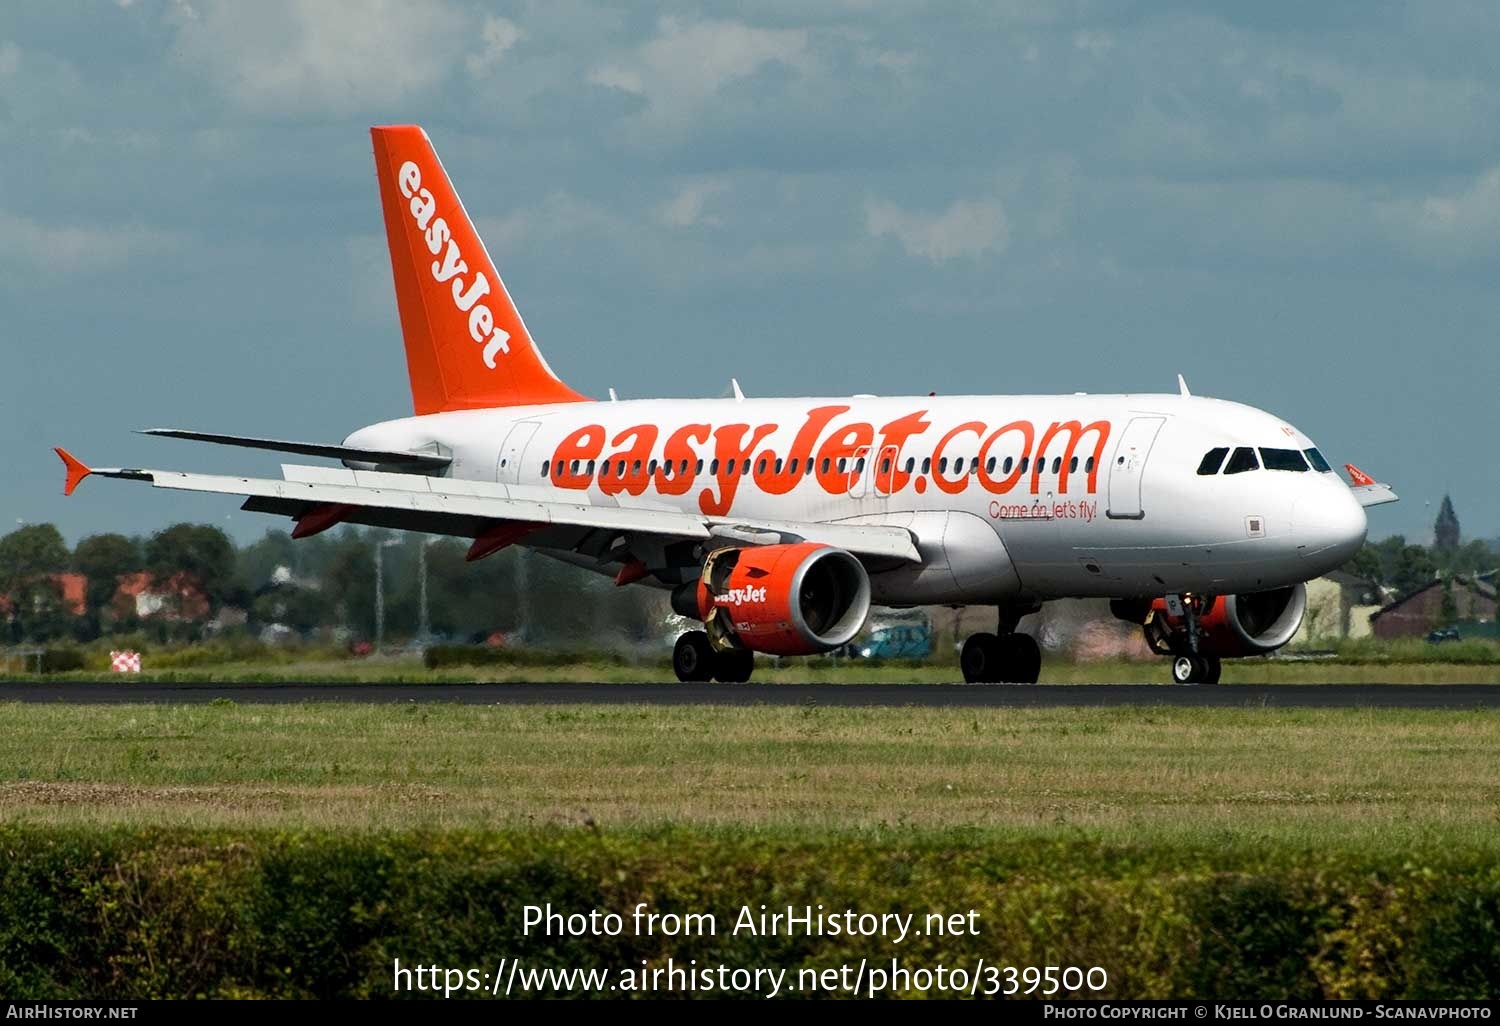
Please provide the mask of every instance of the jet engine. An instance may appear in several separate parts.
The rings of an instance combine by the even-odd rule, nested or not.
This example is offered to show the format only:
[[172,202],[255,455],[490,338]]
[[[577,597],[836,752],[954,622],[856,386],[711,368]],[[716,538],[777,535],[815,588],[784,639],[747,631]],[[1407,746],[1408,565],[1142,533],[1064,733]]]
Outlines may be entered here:
[[673,592],[673,607],[679,614],[702,619],[714,646],[721,649],[741,647],[757,652],[785,656],[808,655],[829,651],[852,640],[864,624],[871,604],[870,582],[862,563],[847,551],[816,542],[716,549],[708,555],[699,580],[681,586]]
[[[1183,602],[1201,602],[1203,607],[1196,615],[1199,654],[1222,657],[1240,657],[1270,653],[1289,642],[1302,622],[1306,607],[1306,589],[1303,583],[1252,594],[1218,596],[1205,603],[1199,598],[1184,595]],[[1180,654],[1187,651],[1186,636],[1188,618],[1185,611],[1179,616],[1170,612],[1166,600],[1158,598],[1152,602],[1145,630],[1148,643],[1160,654]]]

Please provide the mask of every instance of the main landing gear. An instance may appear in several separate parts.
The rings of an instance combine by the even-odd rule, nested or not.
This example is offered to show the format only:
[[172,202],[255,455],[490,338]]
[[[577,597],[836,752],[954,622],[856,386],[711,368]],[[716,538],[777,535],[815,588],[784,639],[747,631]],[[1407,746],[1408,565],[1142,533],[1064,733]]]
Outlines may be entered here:
[[673,654],[673,668],[678,680],[684,683],[715,680],[725,683],[743,683],[749,680],[753,672],[754,654],[748,649],[738,648],[723,650],[715,650],[706,631],[695,630],[686,632],[677,639]]
[[970,636],[963,645],[960,656],[960,664],[966,683],[1016,683],[1033,684],[1038,682],[1041,664],[1041,652],[1036,640],[1028,635],[1017,633],[1015,629],[1022,615],[1033,610],[1018,611],[1001,609],[997,634],[979,633]]

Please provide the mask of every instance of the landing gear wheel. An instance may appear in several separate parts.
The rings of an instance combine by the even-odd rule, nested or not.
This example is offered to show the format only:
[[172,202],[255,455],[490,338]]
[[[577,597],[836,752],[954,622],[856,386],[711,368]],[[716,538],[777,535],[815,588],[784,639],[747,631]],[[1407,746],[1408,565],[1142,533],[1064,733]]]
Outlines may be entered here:
[[747,649],[733,649],[714,653],[714,678],[723,683],[745,683],[751,678],[754,665],[754,653]]
[[1172,674],[1174,682],[1178,684],[1217,684],[1220,678],[1222,667],[1221,660],[1215,656],[1185,655],[1176,655],[1172,663]]
[[1033,684],[1038,682],[1041,665],[1041,654],[1039,645],[1033,637],[1025,634],[1012,633],[999,639],[1000,653],[1002,664],[1001,679],[1010,683]]
[[673,668],[678,680],[684,683],[710,681],[715,664],[715,654],[706,631],[689,631],[680,636],[675,645],[673,655]]
[[960,653],[960,665],[966,682],[973,683],[998,682],[1001,678],[1000,673],[1002,661],[1000,639],[990,633],[977,633],[967,638]]

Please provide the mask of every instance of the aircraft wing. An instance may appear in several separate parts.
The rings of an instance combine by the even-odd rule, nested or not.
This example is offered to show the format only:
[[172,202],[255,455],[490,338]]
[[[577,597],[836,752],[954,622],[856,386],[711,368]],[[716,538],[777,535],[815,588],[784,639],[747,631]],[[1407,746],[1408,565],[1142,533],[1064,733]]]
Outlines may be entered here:
[[451,458],[428,452],[374,450],[316,443],[311,443],[203,432],[179,429],[154,428],[142,430],[142,434],[289,453],[298,455],[317,456],[390,466],[404,466],[423,471],[439,471],[451,464]]
[[1399,501],[1399,497],[1389,485],[1377,481],[1351,464],[1344,464],[1351,481],[1350,488],[1356,499],[1364,508]]
[[286,515],[299,521],[293,536],[305,536],[342,522],[476,539],[474,553],[482,555],[501,545],[481,549],[488,539],[512,541],[525,537],[528,544],[603,555],[620,535],[654,536],[667,540],[708,540],[717,536],[751,544],[802,541],[823,542],[866,558],[921,562],[912,535],[904,528],[885,525],[830,524],[717,517],[669,509],[643,509],[591,503],[558,501],[555,490],[407,474],[292,465],[283,465],[284,479],[255,478],[143,468],[90,468],[59,448],[68,473],[65,492],[69,494],[84,477],[92,475],[142,481],[159,488],[245,496],[244,510]]

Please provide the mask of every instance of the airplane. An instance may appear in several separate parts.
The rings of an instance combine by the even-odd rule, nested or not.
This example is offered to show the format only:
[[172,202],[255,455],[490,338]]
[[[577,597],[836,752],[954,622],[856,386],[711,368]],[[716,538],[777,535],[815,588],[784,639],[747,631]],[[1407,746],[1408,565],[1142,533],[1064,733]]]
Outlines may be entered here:
[[959,661],[967,682],[1036,683],[1041,649],[1018,623],[1049,599],[1104,597],[1115,616],[1139,626],[1178,684],[1217,683],[1224,659],[1270,653],[1293,638],[1306,608],[1305,582],[1345,563],[1365,542],[1367,507],[1397,500],[1393,490],[1345,464],[1353,483],[1345,484],[1309,437],[1279,417],[1250,406],[1191,394],[1179,374],[1176,394],[750,398],[734,381],[732,398],[593,401],[566,385],[543,358],[423,128],[411,125],[370,129],[414,409],[413,415],[361,427],[336,445],[157,428],[149,434],[337,460],[342,466],[283,465],[281,480],[128,468],[91,469],[60,447],[69,495],[88,474],[146,482],[160,488],[244,496],[244,510],[291,517],[297,539],[346,523],[469,538],[471,561],[517,544],[629,584],[669,589],[673,610],[702,624],[676,640],[672,665],[679,681],[749,680],[756,655],[805,656],[837,650],[858,635],[873,606],[978,605],[996,609],[996,628],[967,637]]

